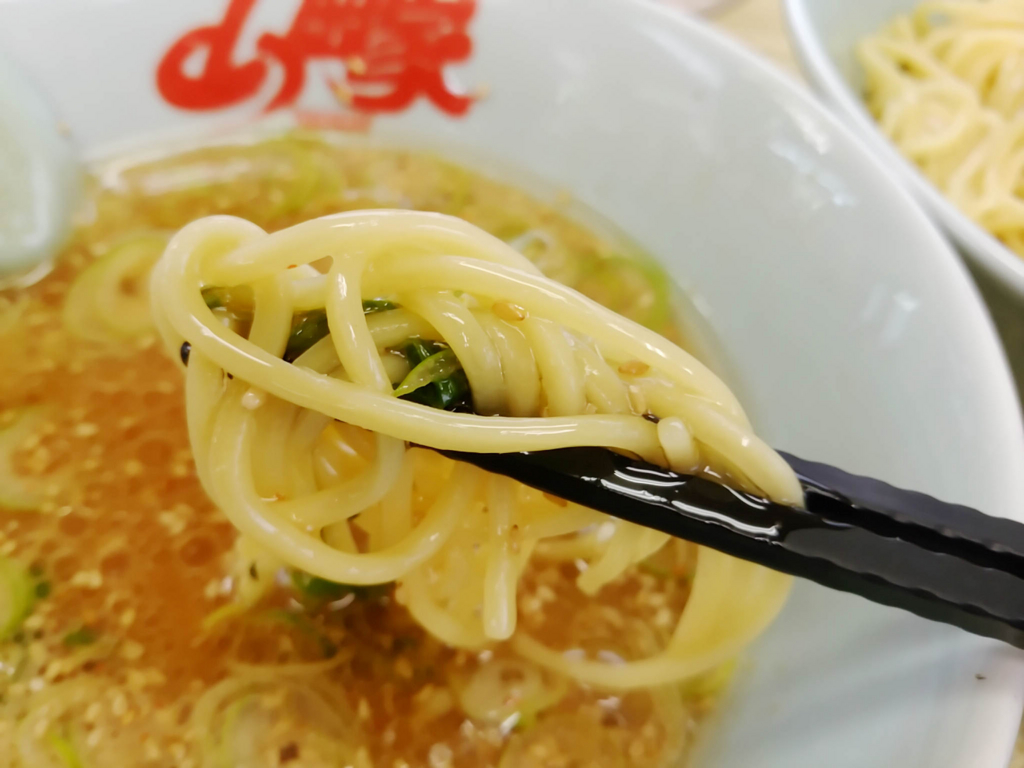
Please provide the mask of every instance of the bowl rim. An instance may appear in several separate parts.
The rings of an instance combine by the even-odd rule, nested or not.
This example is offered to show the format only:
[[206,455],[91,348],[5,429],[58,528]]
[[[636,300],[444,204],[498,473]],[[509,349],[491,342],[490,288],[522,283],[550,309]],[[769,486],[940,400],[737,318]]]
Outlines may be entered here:
[[[796,44],[797,55],[809,57],[801,64],[819,90],[846,99],[845,111],[854,119],[852,125],[802,81],[703,18],[679,14],[659,0],[625,0],[672,21],[689,33],[715,43],[723,52],[814,113],[848,143],[850,152],[860,153],[881,186],[890,188],[894,201],[904,205],[908,227],[912,227],[934,242],[935,263],[943,263],[947,279],[961,283],[965,300],[956,311],[972,315],[971,304],[978,310],[974,325],[985,326],[995,354],[992,364],[1002,370],[997,382],[988,378],[983,386],[988,395],[1002,396],[1007,415],[1018,426],[1012,430],[1022,435],[1022,412],[1008,360],[991,316],[965,262],[937,222],[937,215],[920,203],[924,198],[938,210],[945,209],[950,221],[959,225],[954,237],[965,249],[975,242],[984,247],[985,258],[978,259],[980,265],[1024,296],[1024,259],[1020,259],[953,207],[886,139],[844,81],[821,45],[815,39],[814,50],[806,53]],[[1005,744],[1000,739],[970,740],[973,746],[982,748],[964,759],[963,766],[1005,766],[1010,762],[1024,705],[1024,690],[1015,689],[990,701],[985,714],[973,722],[988,721],[991,733],[1005,732]],[[1022,672],[1020,655],[998,644],[985,651],[995,675],[1020,681]],[[794,13],[804,27],[811,28],[802,0],[782,0],[784,13],[792,30]],[[1024,459],[1020,449],[1024,444],[1017,436],[1018,459]],[[895,173],[892,168],[899,167],[902,173]]]
[[944,232],[953,239],[959,251],[989,275],[1012,290],[1016,297],[1024,299],[1024,258],[1018,256],[987,231],[964,214],[911,162],[902,154],[883,132],[839,70],[825,46],[811,15],[806,0],[782,0],[783,12],[792,45],[802,71],[812,85],[853,129],[860,139],[886,166],[888,171],[902,184],[908,187],[912,194]]
[[[978,334],[985,377],[977,386],[977,394],[990,400],[1013,424],[1000,427],[990,419],[986,420],[986,430],[1004,450],[1009,449],[1024,465],[1024,442],[1021,438],[1020,413],[1006,361],[989,317],[974,286],[969,279],[964,265],[905,188],[892,177],[879,157],[864,147],[856,132],[814,98],[810,91],[779,68],[704,21],[688,17],[660,0],[613,0],[673,27],[677,33],[681,31],[711,43],[726,58],[731,59],[752,75],[823,122],[851,154],[861,156],[876,187],[889,190],[887,194],[905,215],[907,229],[918,233],[934,253],[935,270],[957,300],[951,311]],[[976,720],[989,723],[985,732],[989,737],[982,752],[975,756],[977,762],[962,763],[992,768],[1005,764],[1009,756],[1024,700],[1024,687],[1016,687],[1001,694],[991,692],[980,698]],[[995,675],[1005,675],[1008,680],[1021,681],[1024,667],[1019,656],[1005,653],[1002,647],[993,646],[982,651],[991,664],[987,669]],[[1017,485],[1005,478],[1001,493],[1012,498],[1021,496]],[[977,738],[969,740],[977,746]]]

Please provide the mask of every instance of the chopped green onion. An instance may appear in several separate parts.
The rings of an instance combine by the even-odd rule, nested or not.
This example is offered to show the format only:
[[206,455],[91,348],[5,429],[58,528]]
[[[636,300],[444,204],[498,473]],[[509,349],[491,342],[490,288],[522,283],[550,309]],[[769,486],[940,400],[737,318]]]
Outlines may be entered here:
[[284,357],[285,361],[292,362],[317,342],[328,335],[330,330],[325,310],[312,310],[312,311],[295,315],[292,321],[292,327]]
[[414,338],[409,340],[399,351],[413,368],[399,385],[394,394],[398,397],[432,407],[446,410],[468,405],[470,389],[468,380],[453,352],[443,343]]
[[312,575],[300,570],[296,570],[291,573],[292,582],[296,589],[307,597],[331,601],[339,599],[349,593],[350,589],[345,585],[337,583]]
[[[209,286],[202,289],[202,295],[207,306],[211,309],[226,309],[236,313],[251,314],[254,307],[254,296],[250,286],[243,285],[232,287]],[[397,304],[385,299],[369,299],[362,301],[362,307],[365,314],[391,310],[398,308]]]
[[36,598],[42,599],[46,598],[50,595],[52,587],[50,581],[41,581],[36,583],[35,588],[35,594]]
[[462,370],[461,365],[452,349],[446,349],[427,358],[415,366],[393,393],[398,398],[412,393],[426,385],[450,378],[454,374]]
[[79,756],[77,751],[66,736],[56,733],[49,733],[46,738],[49,745],[65,768],[83,768],[83,764]]
[[64,645],[70,647],[77,647],[90,645],[96,641],[99,636],[97,632],[89,627],[84,625],[78,629],[68,633],[64,636],[63,641]]
[[203,288],[202,293],[205,303],[211,310],[224,309],[236,317],[250,319],[254,308],[254,297],[251,287],[245,285],[233,287],[220,287],[216,286]]
[[[287,362],[292,362],[330,332],[325,310],[317,309],[295,314],[292,319],[291,330],[284,358]],[[222,310],[233,320],[243,323],[251,323],[254,310],[254,297],[251,287],[243,285],[234,287],[207,287],[202,290],[204,301],[211,310]],[[363,314],[372,314],[399,308],[393,302],[383,299],[373,299],[362,301]]]
[[28,641],[23,637],[15,636],[17,640],[0,645],[0,702],[4,699],[6,693],[11,685],[23,679],[23,675],[28,667]]
[[513,726],[513,730],[518,733],[527,731],[535,727],[538,721],[538,712],[534,710],[528,710],[518,713],[519,717]]
[[316,601],[330,602],[344,598],[347,594],[353,594],[359,599],[375,599],[388,595],[392,587],[391,583],[372,585],[352,585],[337,583],[312,575],[300,570],[293,570],[291,574],[292,583],[302,595]]
[[25,440],[36,431],[46,418],[48,411],[42,406],[33,406],[15,411],[13,421],[6,426],[0,428],[0,509],[19,511],[37,511],[43,500],[43,495],[39,489],[19,476],[12,464],[14,453]]
[[469,399],[470,388],[468,380],[464,372],[460,369],[451,376],[432,383],[431,387],[423,387],[403,397],[404,399],[442,410],[472,410]]
[[376,600],[390,595],[394,584],[390,582],[389,583],[366,585],[349,585],[350,592],[355,595],[357,599],[364,600]]
[[412,367],[416,366],[428,358],[448,348],[448,346],[438,342],[430,341],[418,338],[411,338],[407,343],[400,351],[405,356]]
[[593,259],[573,288],[610,309],[660,333],[671,321],[671,283],[664,273],[652,260],[641,254],[626,256],[615,256]]
[[558,704],[568,692],[568,683],[564,678],[546,673],[528,662],[514,659],[494,659],[478,667],[464,683],[455,685],[462,710],[473,719],[496,725],[507,722],[510,717],[517,716],[516,723],[527,729],[535,724],[538,714]]
[[[255,305],[254,295],[251,286],[242,285],[233,287],[210,286],[202,289],[202,295],[207,306],[216,313],[223,314],[243,327],[252,322]],[[330,333],[330,329],[325,309],[315,309],[305,312],[296,313],[292,318],[291,329],[284,357],[287,362],[292,362],[311,347]],[[399,306],[386,299],[370,299],[362,302],[363,314],[372,314],[395,309]],[[239,329],[236,325],[236,331],[245,332]]]
[[[312,310],[305,313],[296,314],[292,321],[292,328],[284,358],[287,362],[292,362],[300,355],[330,333],[330,329],[325,310]],[[378,299],[362,301],[363,314],[371,314],[398,308],[395,304],[386,300]]]
[[36,588],[33,580],[26,569],[19,562],[0,556],[0,641],[7,640],[17,632],[23,621],[31,611],[35,600]]

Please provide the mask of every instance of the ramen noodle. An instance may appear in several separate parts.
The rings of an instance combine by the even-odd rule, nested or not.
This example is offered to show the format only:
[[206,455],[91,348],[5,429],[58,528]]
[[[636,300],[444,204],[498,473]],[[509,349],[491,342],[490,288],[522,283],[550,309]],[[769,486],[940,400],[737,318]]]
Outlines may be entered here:
[[683,760],[697,723],[729,676],[735,656],[774,617],[786,595],[788,578],[605,516],[449,460],[430,447],[493,452],[600,444],[799,504],[799,488],[787,466],[754,435],[740,405],[716,376],[665,336],[680,339],[662,275],[643,258],[577,225],[553,206],[430,156],[342,145],[298,134],[119,160],[100,167],[72,242],[44,281],[0,295],[0,408],[0,766],[83,766],[671,766]]
[[1024,114],[1024,4],[1018,0],[986,0],[982,2],[928,2],[920,5],[909,15],[897,18],[881,31],[861,41],[856,50],[864,72],[867,105],[885,133],[958,208],[1019,255],[1024,256]]

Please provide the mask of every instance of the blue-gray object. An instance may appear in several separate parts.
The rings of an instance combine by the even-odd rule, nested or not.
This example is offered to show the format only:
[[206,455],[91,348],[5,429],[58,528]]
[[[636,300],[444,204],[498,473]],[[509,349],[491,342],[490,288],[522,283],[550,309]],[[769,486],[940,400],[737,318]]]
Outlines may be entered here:
[[16,64],[0,53],[0,281],[6,281],[29,273],[50,261],[68,236],[76,203],[81,189],[82,174],[75,149],[43,95],[20,73]]

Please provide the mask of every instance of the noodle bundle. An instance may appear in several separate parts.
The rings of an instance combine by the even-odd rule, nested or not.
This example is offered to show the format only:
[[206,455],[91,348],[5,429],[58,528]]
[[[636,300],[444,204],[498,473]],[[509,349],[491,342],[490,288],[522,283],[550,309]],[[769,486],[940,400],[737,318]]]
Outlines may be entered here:
[[1024,258],[1024,115],[1024,4],[1019,0],[988,0],[984,2],[926,2],[907,16],[899,17],[880,32],[861,41],[856,54],[865,72],[867,105],[885,133],[959,209]]
[[440,214],[382,210],[334,214],[269,234],[253,223],[221,215],[190,223],[173,238],[153,271],[150,290],[157,327],[168,349],[186,365],[187,424],[198,475],[208,493],[250,543],[276,560],[319,578],[351,585],[396,583],[395,596],[432,635],[454,647],[473,649],[508,639],[515,652],[540,666],[612,690],[655,686],[704,674],[732,657],[770,622],[785,600],[789,578],[701,547],[689,599],[667,646],[645,658],[626,661],[576,658],[517,629],[517,582],[532,557],[576,562],[579,590],[592,595],[667,544],[668,537],[547,496],[510,481],[446,459],[429,448],[495,453],[602,445],[684,472],[699,472],[787,504],[801,504],[801,489],[788,465],[755,435],[742,409],[727,387],[697,360],[660,336],[547,278],[509,245],[458,219]]

